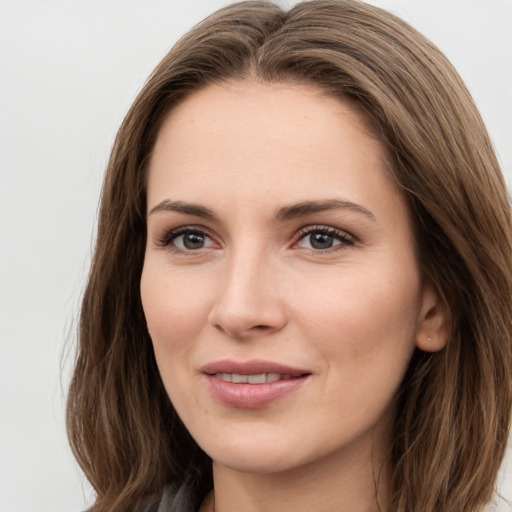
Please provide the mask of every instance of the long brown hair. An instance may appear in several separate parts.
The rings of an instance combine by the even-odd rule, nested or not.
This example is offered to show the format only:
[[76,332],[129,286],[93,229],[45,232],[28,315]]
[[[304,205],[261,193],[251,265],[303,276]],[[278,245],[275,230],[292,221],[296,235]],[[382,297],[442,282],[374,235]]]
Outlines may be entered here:
[[161,124],[175,106],[192,93],[209,84],[252,77],[268,82],[312,83],[331,96],[352,99],[369,118],[392,157],[391,173],[408,198],[422,270],[438,287],[448,303],[453,320],[453,331],[447,347],[439,353],[415,352],[400,391],[394,429],[390,510],[397,512],[479,512],[492,497],[498,469],[505,452],[512,410],[512,243],[510,200],[489,137],[468,91],[449,62],[435,46],[406,23],[383,10],[355,0],[316,0],[296,5],[287,12],[269,2],[247,1],[221,9],[187,34],[160,63],[137,98],[121,126],[109,162],[102,194],[96,249],[81,310],[77,359],[68,399],[68,433],[73,451],[97,495],[94,512],[133,510],[141,498],[187,481],[199,498],[212,484],[211,463],[187,432],[172,407],[161,382],[141,305],[139,286],[146,240],[146,167]]

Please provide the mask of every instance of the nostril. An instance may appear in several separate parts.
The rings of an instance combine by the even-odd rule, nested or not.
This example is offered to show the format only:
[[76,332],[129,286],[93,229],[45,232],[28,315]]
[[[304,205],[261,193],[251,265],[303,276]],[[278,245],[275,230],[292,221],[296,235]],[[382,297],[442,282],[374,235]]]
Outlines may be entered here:
[[249,329],[249,330],[254,333],[256,332],[265,333],[273,330],[273,328],[271,326],[267,325],[256,325]]

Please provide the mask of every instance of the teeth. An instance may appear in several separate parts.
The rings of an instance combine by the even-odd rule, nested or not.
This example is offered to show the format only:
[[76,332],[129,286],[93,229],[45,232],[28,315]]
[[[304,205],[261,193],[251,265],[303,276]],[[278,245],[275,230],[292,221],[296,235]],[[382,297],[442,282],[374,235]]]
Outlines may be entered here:
[[266,381],[266,374],[259,374],[257,375],[249,375],[248,378],[248,383],[253,384],[258,384],[265,383]]
[[276,382],[280,380],[288,380],[293,377],[290,375],[282,375],[275,373],[267,373],[248,375],[233,374],[223,373],[218,373],[214,375],[225,382],[240,383],[259,384]]

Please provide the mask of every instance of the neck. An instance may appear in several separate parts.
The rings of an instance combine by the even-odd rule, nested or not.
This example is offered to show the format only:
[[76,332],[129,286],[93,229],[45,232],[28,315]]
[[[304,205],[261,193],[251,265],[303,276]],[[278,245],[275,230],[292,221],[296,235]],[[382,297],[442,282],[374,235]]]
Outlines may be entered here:
[[286,471],[262,473],[252,473],[237,471],[217,463],[213,463],[214,486],[215,490],[208,511],[223,512],[237,512],[241,510],[248,512],[328,512],[334,510],[341,512],[373,512],[386,510],[388,501],[389,483],[389,472],[383,457],[378,457],[372,449],[369,453],[337,454],[331,455],[327,458]]

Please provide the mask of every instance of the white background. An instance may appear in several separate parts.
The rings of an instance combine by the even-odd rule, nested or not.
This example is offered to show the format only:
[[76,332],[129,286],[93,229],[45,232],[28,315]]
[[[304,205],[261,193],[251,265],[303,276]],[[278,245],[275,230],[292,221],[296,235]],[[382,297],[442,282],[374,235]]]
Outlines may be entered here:
[[[73,512],[91,503],[91,494],[73,460],[67,445],[64,423],[64,399],[70,368],[69,357],[60,365],[65,345],[72,335],[91,250],[91,243],[102,176],[117,127],[150,72],[178,37],[206,15],[227,2],[220,0],[157,1],[109,0],[0,0],[0,512]],[[480,107],[500,157],[508,182],[512,182],[512,0],[373,0],[374,4],[390,9],[416,26],[445,52],[462,74]],[[502,476],[502,493],[512,500],[512,468]],[[509,509],[501,504],[500,511]]]

